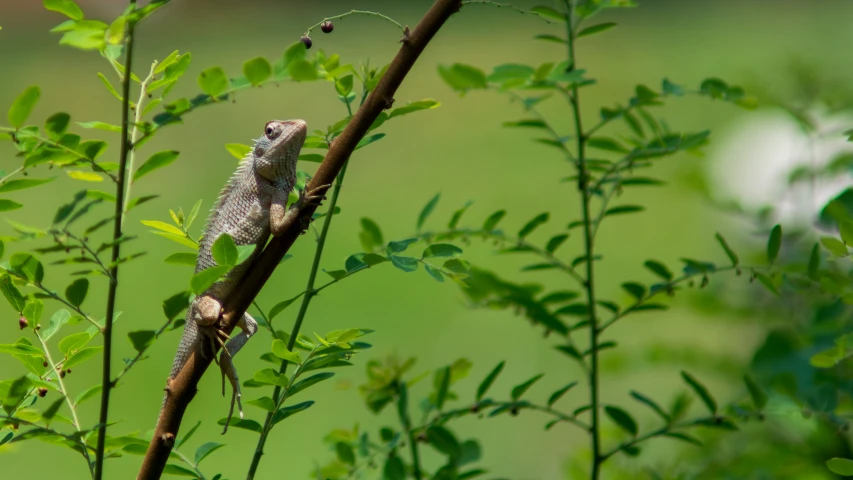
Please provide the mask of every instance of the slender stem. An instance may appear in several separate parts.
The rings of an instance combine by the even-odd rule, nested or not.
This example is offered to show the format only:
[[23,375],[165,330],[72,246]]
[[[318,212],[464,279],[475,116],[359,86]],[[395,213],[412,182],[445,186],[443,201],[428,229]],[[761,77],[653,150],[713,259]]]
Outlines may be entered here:
[[[71,412],[73,424],[76,430],[80,433],[81,427],[76,408],[69,396],[63,380],[63,375],[57,371],[57,365],[52,358],[48,346],[39,333],[38,329],[34,329],[35,334],[42,346],[47,361],[50,368],[56,375],[58,387],[60,392],[63,396]],[[89,456],[88,450],[84,445],[83,449],[83,454],[87,462],[88,467],[90,471],[90,475],[93,475],[93,466]]]
[[197,463],[195,463],[191,460],[185,455],[177,449],[173,449],[173,453],[174,453],[184,462],[190,466],[198,477],[198,480],[207,480],[199,468]]
[[[104,169],[93,160],[80,153],[79,152],[57,142],[41,136],[29,134],[25,135],[29,137],[35,138],[41,142],[60,149],[90,164],[92,168],[100,173],[104,173],[115,182],[117,182],[117,178],[112,174]],[[6,127],[0,127],[0,132],[17,132],[17,129]],[[2,180],[6,180],[7,177]]]
[[719,420],[717,416],[712,416],[676,424],[668,425],[634,438],[619,445],[601,456],[601,461],[603,462],[620,451],[659,436],[663,436],[680,429],[692,427],[699,425],[704,425]]
[[0,184],[1,184],[5,183],[8,179],[24,170],[23,166],[12,171],[0,179]]
[[506,8],[514,10],[522,14],[528,14],[536,16],[547,23],[552,24],[556,22],[551,21],[547,18],[536,12],[519,8],[514,6],[510,4],[499,3],[494,1],[488,0],[466,0],[461,2],[463,6],[464,5],[485,5],[494,6],[500,8]]
[[[590,393],[591,423],[590,429],[592,452],[592,458],[590,476],[591,480],[598,480],[600,476],[601,457],[599,411],[599,391],[598,324],[596,310],[596,297],[594,277],[594,248],[590,209],[590,195],[588,195],[589,177],[585,152],[587,138],[584,134],[582,122],[578,88],[575,83],[571,88],[571,107],[573,112],[576,134],[578,177],[578,189],[582,202],[582,214],[586,263],[586,276],[585,287],[590,323],[589,335],[590,367],[588,380]],[[573,10],[571,0],[563,0],[565,11],[569,68],[576,69],[573,23]]]
[[105,275],[109,278],[110,274],[109,270],[106,265],[104,265],[99,256],[88,244],[88,243],[81,238],[76,236],[67,230],[62,232],[62,234],[73,240],[77,241],[80,245],[80,247],[87,251],[102,270]]
[[326,21],[343,18],[352,15],[361,15],[376,16],[397,26],[401,31],[405,32],[406,28],[398,22],[387,16],[376,12],[360,10],[352,10],[346,13],[330,17],[326,17],[321,21],[307,29],[304,36],[309,36],[312,30],[321,26]]
[[[332,213],[336,206],[346,172],[348,162],[346,162],[337,177],[328,209],[328,214],[324,217],[324,221],[313,260],[302,302],[287,343],[287,349],[292,351],[308,308],[312,299],[317,293],[315,283],[323,251],[332,220],[334,216]],[[263,428],[257,444],[247,476],[247,480],[252,480],[256,474],[259,463],[263,454],[263,450],[268,434],[271,429],[274,412],[268,412],[264,422]],[[282,394],[281,386],[276,386],[273,393],[273,400],[279,399]],[[286,373],[288,362],[283,360],[280,369],[281,374]]]
[[[107,429],[110,395],[113,384],[111,376],[112,328],[115,307],[118,282],[118,264],[121,242],[116,241],[122,237],[122,227],[124,208],[124,193],[126,181],[128,174],[127,166],[131,146],[129,136],[129,100],[131,79],[133,46],[135,22],[129,20],[126,31],[125,56],[122,99],[122,114],[120,155],[116,193],[112,254],[105,323],[103,331],[104,345],[102,376],[102,389],[96,457],[95,480],[103,479],[105,445]],[[136,6],[136,0],[130,0],[130,7],[135,10]]]
[[555,419],[569,423],[581,429],[586,432],[590,432],[590,426],[575,416],[569,415],[556,410],[551,407],[534,404],[524,401],[512,401],[496,402],[486,399],[477,403],[443,413],[424,425],[415,429],[419,430],[435,424],[443,424],[452,419],[459,418],[467,415],[476,414],[489,409],[495,410],[516,407],[519,409],[533,410],[553,416]]
[[[126,169],[128,173],[132,173],[134,164],[136,148],[135,147],[139,132],[139,126],[144,107],[144,103],[147,98],[147,88],[153,79],[155,70],[159,62],[154,61],[151,66],[149,74],[140,84],[140,94],[134,110],[134,114],[133,127],[130,136],[130,150],[128,154],[127,167]],[[123,211],[126,216],[127,210],[130,200],[133,181],[126,181],[126,185]],[[124,215],[121,220],[124,221]]]
[[400,422],[403,429],[406,432],[410,448],[412,459],[412,465],[413,475],[416,480],[422,480],[419,450],[409,414],[408,413],[408,395],[406,383],[402,380],[398,380],[397,391],[398,389],[397,402],[397,409]]

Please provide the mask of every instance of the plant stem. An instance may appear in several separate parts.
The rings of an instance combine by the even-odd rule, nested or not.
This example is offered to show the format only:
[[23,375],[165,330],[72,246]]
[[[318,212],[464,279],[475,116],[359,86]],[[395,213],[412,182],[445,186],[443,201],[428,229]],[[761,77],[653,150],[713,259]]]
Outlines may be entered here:
[[[319,266],[330,226],[334,215],[332,213],[335,209],[347,168],[348,162],[344,164],[336,180],[333,192],[318,241],[303,298],[287,344],[287,349],[292,351],[308,308],[312,299],[317,293],[315,286],[316,277],[319,270]],[[268,412],[264,422],[263,428],[257,444],[247,476],[247,480],[253,479],[255,475],[261,458],[263,454],[263,449],[269,432],[272,426],[273,417],[275,412]],[[276,402],[282,394],[281,386],[276,386],[273,393],[273,398]],[[281,363],[280,373],[285,374],[289,362],[285,360]]]
[[[127,172],[133,172],[133,168],[137,141],[139,132],[139,126],[141,119],[144,103],[147,98],[147,88],[153,79],[155,70],[157,66],[158,62],[154,61],[151,66],[149,74],[140,84],[140,94],[137,102],[135,106],[134,114],[133,127],[130,136],[130,150],[128,154],[127,167]],[[130,201],[132,186],[132,180],[126,182],[127,186],[125,190],[124,207],[123,211],[126,216],[128,207]]]
[[413,476],[417,480],[422,480],[419,451],[418,447],[408,410],[408,395],[406,383],[402,380],[398,380],[397,388],[398,392],[397,401],[398,402],[397,409],[400,422],[403,429],[406,432],[411,451]]
[[[95,480],[103,479],[105,445],[110,395],[112,384],[110,365],[112,350],[112,326],[115,309],[116,297],[118,282],[118,263],[121,242],[116,241],[122,236],[122,223],[124,208],[124,193],[127,175],[127,165],[130,148],[129,135],[129,101],[132,65],[133,42],[135,22],[129,21],[127,26],[125,48],[125,57],[122,100],[122,125],[118,179],[116,190],[116,199],[111,264],[105,323],[103,331],[104,341],[104,349],[102,375],[102,390],[96,454]],[[136,0],[130,0],[130,6],[134,11],[136,6]]]
[[[574,115],[576,134],[578,177],[578,189],[582,202],[582,213],[586,262],[586,275],[585,288],[589,313],[590,328],[589,332],[590,367],[588,380],[590,393],[591,421],[590,431],[592,448],[592,459],[590,475],[591,480],[598,480],[600,476],[601,457],[599,411],[599,388],[598,329],[596,311],[596,296],[594,278],[594,248],[590,209],[590,196],[588,192],[589,175],[585,154],[586,137],[583,130],[579,98],[579,89],[575,83],[571,89],[571,105]],[[565,11],[569,67],[575,70],[576,60],[574,42],[573,20],[571,0],[563,0]]]
[[[77,431],[81,432],[81,426],[74,403],[70,399],[63,381],[63,376],[56,370],[56,364],[53,360],[50,354],[49,349],[46,343],[42,338],[37,329],[34,329],[35,334],[41,344],[50,369],[56,376],[59,390],[65,399],[71,413],[74,426]],[[88,448],[81,438],[79,441],[82,445],[82,453],[86,460],[91,475],[94,475],[93,466],[88,452]]]

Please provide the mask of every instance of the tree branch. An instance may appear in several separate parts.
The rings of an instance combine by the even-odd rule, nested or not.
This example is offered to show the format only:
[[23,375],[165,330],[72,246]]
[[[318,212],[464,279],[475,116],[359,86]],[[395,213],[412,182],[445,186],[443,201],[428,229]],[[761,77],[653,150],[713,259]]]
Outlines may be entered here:
[[[401,40],[402,46],[379,83],[340,135],[335,139],[316,173],[307,186],[307,190],[332,183],[359,142],[382,111],[391,106],[395,92],[429,42],[441,27],[461,5],[461,0],[437,0],[416,27]],[[171,381],[155,432],[138,475],[138,479],[158,479],[167,461],[187,407],[197,391],[197,384],[212,361],[213,355],[203,358],[193,352],[179,374]],[[299,225],[301,221],[298,217],[278,238],[274,238],[250,267],[239,289],[233,292],[224,302],[223,329],[229,334],[270,276],[280,261],[301,233]],[[301,212],[301,217],[309,219],[317,208],[309,207]]]

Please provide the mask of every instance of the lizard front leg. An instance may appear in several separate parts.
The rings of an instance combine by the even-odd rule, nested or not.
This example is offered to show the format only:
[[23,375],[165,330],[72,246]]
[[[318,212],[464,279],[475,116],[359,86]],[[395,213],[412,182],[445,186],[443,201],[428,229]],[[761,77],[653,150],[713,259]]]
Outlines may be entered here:
[[232,397],[229,411],[222,434],[226,433],[230,420],[233,415],[235,400],[239,410],[239,415],[242,420],[243,414],[241,402],[241,393],[238,376],[233,363],[233,358],[242,347],[246,344],[248,340],[258,330],[258,323],[246,312],[236,325],[242,329],[240,333],[229,340],[225,345],[221,355],[220,364],[222,375],[222,394],[225,395],[225,378],[228,378],[232,387]]
[[230,338],[227,334],[216,326],[222,311],[222,306],[218,299],[208,294],[204,294],[195,301],[192,307],[193,314],[192,319],[198,327],[200,336],[199,343],[199,352],[203,358],[207,358],[207,352],[215,352],[216,344],[224,346],[226,340]]
[[[276,189],[273,194],[270,209],[270,226],[272,235],[277,236],[284,232],[301,212],[305,208],[311,205],[319,206],[325,198],[325,193],[331,185],[327,184],[315,188],[309,191],[300,190],[298,200],[287,210],[286,205],[288,199],[289,193],[280,189]],[[303,232],[307,229],[310,219],[307,219],[302,227]]]

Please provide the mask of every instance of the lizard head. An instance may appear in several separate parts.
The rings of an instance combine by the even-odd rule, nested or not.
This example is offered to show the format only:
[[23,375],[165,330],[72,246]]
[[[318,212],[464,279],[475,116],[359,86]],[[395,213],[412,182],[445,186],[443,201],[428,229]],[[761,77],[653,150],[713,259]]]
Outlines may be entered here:
[[284,121],[274,120],[265,124],[264,133],[256,142],[253,152],[256,171],[265,178],[274,181],[285,179],[295,183],[296,171],[296,163],[307,133],[307,124],[302,120],[288,120]]

